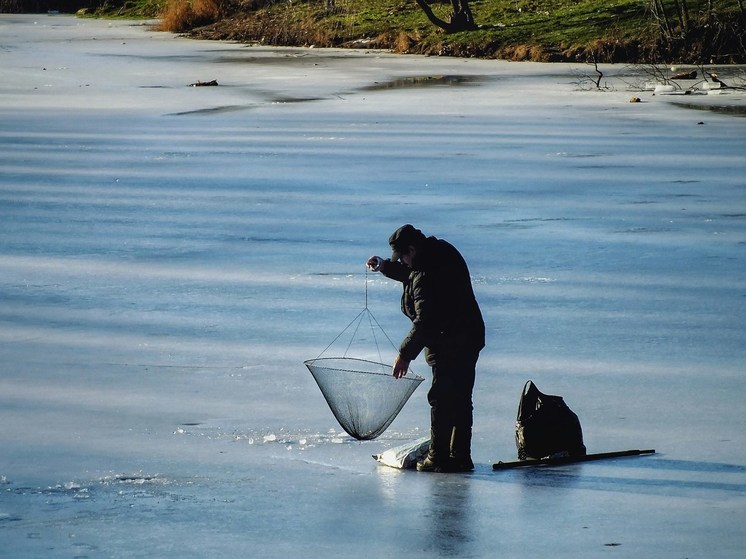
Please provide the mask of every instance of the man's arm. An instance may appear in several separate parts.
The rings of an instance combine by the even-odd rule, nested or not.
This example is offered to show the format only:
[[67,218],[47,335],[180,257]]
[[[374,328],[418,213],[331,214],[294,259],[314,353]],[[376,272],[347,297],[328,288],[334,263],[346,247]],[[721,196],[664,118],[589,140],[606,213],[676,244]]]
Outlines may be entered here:
[[367,260],[367,265],[370,270],[382,273],[385,276],[403,283],[409,279],[410,268],[400,262],[396,262],[389,259],[384,259],[379,256],[372,256]]
[[382,274],[389,278],[403,283],[407,281],[411,271],[409,267],[402,263],[393,261],[389,259],[385,259],[382,263],[380,270]]

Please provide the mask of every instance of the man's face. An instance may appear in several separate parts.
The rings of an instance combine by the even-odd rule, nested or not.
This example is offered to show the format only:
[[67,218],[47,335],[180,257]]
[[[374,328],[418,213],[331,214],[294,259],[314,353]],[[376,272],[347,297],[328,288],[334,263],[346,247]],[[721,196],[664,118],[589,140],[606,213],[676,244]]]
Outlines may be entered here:
[[416,251],[414,246],[409,246],[407,251],[402,253],[400,260],[408,267],[412,268],[413,261],[415,257]]

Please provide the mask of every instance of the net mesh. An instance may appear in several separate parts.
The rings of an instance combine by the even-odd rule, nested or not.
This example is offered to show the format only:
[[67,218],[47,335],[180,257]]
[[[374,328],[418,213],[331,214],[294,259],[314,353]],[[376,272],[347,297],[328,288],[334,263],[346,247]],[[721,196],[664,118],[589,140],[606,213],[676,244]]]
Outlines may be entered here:
[[392,376],[390,365],[362,359],[343,357],[335,358],[317,358],[303,362],[313,376],[336,419],[347,433],[358,440],[371,440],[383,433],[394,420],[415,390],[424,379],[410,371],[405,377],[397,379]]

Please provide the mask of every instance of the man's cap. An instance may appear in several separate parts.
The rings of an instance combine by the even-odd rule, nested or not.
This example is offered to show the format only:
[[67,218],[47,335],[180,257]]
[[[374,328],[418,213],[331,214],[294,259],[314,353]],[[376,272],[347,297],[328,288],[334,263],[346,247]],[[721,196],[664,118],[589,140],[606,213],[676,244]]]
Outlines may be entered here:
[[389,238],[389,243],[392,249],[391,261],[398,261],[401,257],[403,253],[406,253],[410,245],[415,246],[419,245],[421,241],[425,239],[425,235],[419,230],[410,224],[406,224],[395,231]]

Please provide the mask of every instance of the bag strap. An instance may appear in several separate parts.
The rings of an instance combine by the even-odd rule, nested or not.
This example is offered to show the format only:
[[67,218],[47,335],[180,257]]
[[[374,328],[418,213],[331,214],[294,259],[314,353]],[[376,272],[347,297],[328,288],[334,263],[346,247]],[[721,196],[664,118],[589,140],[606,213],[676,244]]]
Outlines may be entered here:
[[516,420],[518,421],[522,416],[522,408],[524,400],[532,389],[532,388],[538,390],[532,380],[528,380],[525,384],[523,388],[519,402],[518,410]]
[[530,392],[531,388],[532,387],[536,388],[536,387],[532,380],[528,380],[525,384],[523,390],[522,395],[525,396]]

